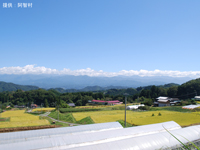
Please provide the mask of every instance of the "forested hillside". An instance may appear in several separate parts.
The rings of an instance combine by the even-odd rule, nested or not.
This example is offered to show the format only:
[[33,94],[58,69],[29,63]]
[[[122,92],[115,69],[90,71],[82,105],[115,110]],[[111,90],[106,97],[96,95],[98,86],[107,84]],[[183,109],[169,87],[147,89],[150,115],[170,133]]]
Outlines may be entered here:
[[23,85],[19,85],[11,83],[4,82],[0,81],[0,92],[7,91],[15,91],[19,89],[26,91],[38,89],[40,87],[34,86],[26,85],[28,86]]
[[[0,92],[0,103],[3,103],[4,107],[7,105],[15,106],[13,105],[24,105],[28,106],[32,103],[39,105],[43,104],[43,106],[48,107],[55,107],[55,102],[59,102],[62,107],[67,107],[67,103],[74,103],[78,106],[83,106],[87,104],[89,100],[97,99],[104,100],[119,100],[124,102],[124,93],[129,93],[128,102],[145,102],[149,101],[153,102],[159,96],[163,96],[174,97],[178,98],[182,100],[188,100],[192,98],[196,95],[200,95],[200,79],[195,79],[197,80],[192,80],[185,83],[179,86],[175,84],[169,84],[161,86],[154,86],[156,85],[145,87],[139,87],[136,89],[132,88],[122,89],[111,89],[99,92],[91,92],[93,91],[85,92],[73,92],[61,93],[53,89],[48,90],[40,89],[33,90],[27,91],[28,87],[33,88],[38,88],[31,86],[26,86],[26,89],[23,90],[24,86],[18,86],[15,88],[22,88],[22,90],[16,89],[18,90],[12,92],[8,91]],[[1,84],[5,84],[2,81]],[[14,86],[14,84],[8,84]],[[14,87],[10,89],[14,89]]]

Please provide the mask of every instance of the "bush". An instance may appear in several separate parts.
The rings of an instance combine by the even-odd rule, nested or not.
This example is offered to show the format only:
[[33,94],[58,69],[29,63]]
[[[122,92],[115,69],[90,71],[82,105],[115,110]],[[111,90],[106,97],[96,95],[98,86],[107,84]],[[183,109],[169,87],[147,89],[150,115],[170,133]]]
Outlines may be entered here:
[[61,113],[74,112],[80,112],[93,111],[98,111],[102,109],[93,109],[79,108],[61,108],[59,109]]
[[158,116],[161,116],[161,113],[159,112]]
[[150,110],[150,107],[148,106],[139,106],[138,109],[143,110]]
[[154,116],[154,113],[151,115]]

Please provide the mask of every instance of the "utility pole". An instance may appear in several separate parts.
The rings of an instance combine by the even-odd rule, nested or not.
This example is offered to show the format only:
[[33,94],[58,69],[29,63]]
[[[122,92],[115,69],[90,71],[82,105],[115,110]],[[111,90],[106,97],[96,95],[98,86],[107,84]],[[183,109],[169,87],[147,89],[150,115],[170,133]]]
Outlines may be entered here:
[[41,112],[42,114],[42,109],[43,103],[41,103]]
[[127,97],[129,94],[126,93],[124,94],[125,98],[125,120],[124,125],[126,128],[126,109]]

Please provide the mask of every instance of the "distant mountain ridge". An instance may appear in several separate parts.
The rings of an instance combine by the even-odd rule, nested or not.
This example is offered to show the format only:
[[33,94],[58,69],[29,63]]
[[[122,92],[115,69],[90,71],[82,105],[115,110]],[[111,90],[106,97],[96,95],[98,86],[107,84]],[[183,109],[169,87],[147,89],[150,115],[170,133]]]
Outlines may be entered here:
[[125,76],[105,77],[95,77],[83,76],[63,75],[17,75],[11,74],[12,75],[3,74],[5,75],[0,74],[0,80],[6,82],[11,82],[16,84],[25,85],[31,85],[46,89],[53,88],[74,89],[82,89],[88,86],[98,86],[103,87],[116,86],[129,87],[136,88],[141,86],[156,85],[162,85],[170,83],[174,83],[181,84],[189,80],[191,80],[191,78],[187,78],[181,77],[183,78],[172,77],[156,76],[150,77],[130,76]]
[[[54,90],[61,93],[65,93],[82,92],[86,92],[90,91],[95,92],[104,92],[108,94],[111,93],[123,93],[127,91],[128,90],[129,92],[134,94],[142,90],[143,89],[149,89],[153,86],[152,85],[148,86],[135,88],[119,86],[110,86],[106,87],[94,86],[88,86],[84,88],[80,89],[71,89],[55,88],[51,88],[46,90]],[[0,92],[7,91],[15,91],[19,89],[23,90],[24,91],[35,90],[40,88],[36,86],[26,85],[19,85],[12,83],[8,83],[0,81]],[[168,88],[169,87],[174,86],[178,86],[178,84],[170,83],[171,84],[159,85],[158,87]]]
[[23,90],[24,91],[35,90],[40,88],[36,86],[24,85],[19,85],[12,83],[8,83],[0,81],[0,92],[7,91],[15,91],[19,89]]

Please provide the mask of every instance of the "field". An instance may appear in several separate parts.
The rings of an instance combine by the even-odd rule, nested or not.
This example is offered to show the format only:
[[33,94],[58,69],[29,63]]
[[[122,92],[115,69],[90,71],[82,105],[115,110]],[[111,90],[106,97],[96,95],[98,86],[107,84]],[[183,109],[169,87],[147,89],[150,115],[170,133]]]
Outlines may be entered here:
[[41,108],[43,109],[39,108],[34,109],[31,111],[35,112],[33,111],[45,111],[45,112],[54,110],[56,108]]
[[1,122],[0,124],[0,128],[4,128],[17,127],[34,126],[49,125],[50,125],[49,121],[45,119],[40,119],[40,117],[38,116],[33,115],[25,113],[25,110],[16,110],[14,111],[7,111],[2,113],[2,118],[5,118],[10,117],[10,122]]
[[[200,123],[200,114],[197,112],[184,112],[168,111],[162,110],[160,111],[147,111],[141,112],[127,111],[127,122],[128,122],[134,125],[142,125],[151,124],[169,121],[174,121],[178,123],[178,124],[182,126],[186,126],[197,123]],[[88,116],[90,116],[95,123],[112,122],[119,120],[124,120],[124,110],[115,110],[111,111],[107,111],[89,112],[83,112],[79,113],[79,112],[73,114],[76,120],[80,120]],[[161,116],[158,116],[159,113],[161,113]],[[154,114],[154,116],[151,115]]]

